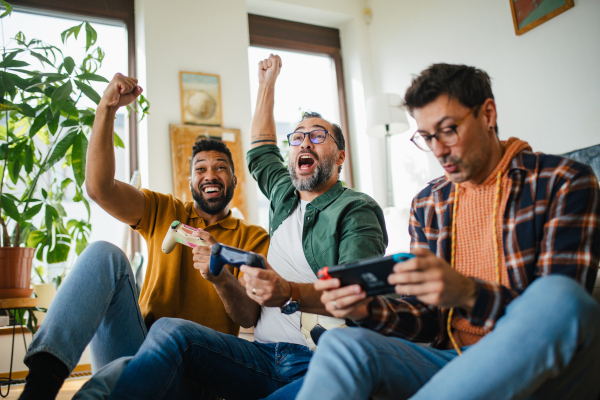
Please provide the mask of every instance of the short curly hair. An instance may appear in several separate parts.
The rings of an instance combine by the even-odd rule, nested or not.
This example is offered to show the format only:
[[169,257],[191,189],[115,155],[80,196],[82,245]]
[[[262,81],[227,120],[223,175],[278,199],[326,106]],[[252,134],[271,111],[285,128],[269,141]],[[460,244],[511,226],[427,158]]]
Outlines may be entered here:
[[[421,108],[437,99],[440,95],[445,94],[450,98],[458,100],[464,107],[473,108],[481,105],[489,98],[494,99],[489,75],[485,71],[471,66],[439,63],[430,66],[413,79],[411,85],[405,93],[405,105],[411,115],[415,109]],[[473,113],[477,118],[479,107]],[[496,125],[496,134],[498,134],[498,126]]]
[[224,142],[220,140],[209,138],[200,138],[194,143],[193,147],[191,160],[190,165],[191,170],[193,170],[193,160],[196,154],[200,152],[207,151],[217,151],[226,155],[228,159],[232,169],[232,173],[235,174],[234,163],[232,157],[231,152]]

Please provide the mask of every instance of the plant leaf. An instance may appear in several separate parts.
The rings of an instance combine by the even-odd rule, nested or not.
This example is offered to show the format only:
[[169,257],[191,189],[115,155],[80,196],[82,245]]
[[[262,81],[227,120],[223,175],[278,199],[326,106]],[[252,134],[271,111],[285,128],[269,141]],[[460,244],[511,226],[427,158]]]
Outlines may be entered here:
[[76,76],[76,78],[80,79],[81,80],[95,81],[109,83],[109,80],[99,75],[91,73],[84,73]]
[[84,133],[81,130],[75,139],[73,144],[72,155],[72,167],[77,185],[80,187],[82,186],[85,180],[86,160],[86,156],[88,144],[88,141]]
[[79,122],[75,120],[71,119],[65,119],[60,125],[63,127],[69,127],[78,126],[79,124]]
[[48,127],[48,131],[53,135],[55,134],[58,128],[58,124],[60,119],[60,113],[59,113],[55,116],[50,107],[47,107],[46,116],[46,123]]
[[65,156],[65,155],[68,150],[73,144],[74,141],[78,134],[78,131],[72,131],[65,136],[54,148],[53,152],[48,160],[46,168],[48,169]]
[[31,146],[27,146],[26,148],[24,165],[25,169],[28,174],[32,172],[33,168],[34,158],[34,150]]
[[0,18],[4,18],[5,16],[10,15],[13,9],[13,6],[3,0],[1,0],[2,3],[6,9],[6,11],[0,15]]
[[10,73],[6,72],[6,75],[10,77],[17,87],[18,87],[23,90],[24,90],[31,85],[32,81],[32,79],[28,78],[23,78],[15,74]]
[[[22,221],[24,221],[31,220],[34,216],[38,214],[41,209],[43,205],[42,203],[35,205],[30,208],[23,214]],[[31,246],[34,247],[36,246]]]
[[55,207],[59,215],[59,216],[64,217],[68,216],[67,215],[65,210],[63,206],[59,203],[58,203],[53,207]]
[[84,83],[79,81],[75,81],[76,86],[89,98],[94,102],[94,103],[99,104],[101,97],[92,87]]
[[65,79],[69,77],[68,76],[64,74],[54,73],[39,73],[35,75],[34,74],[33,78],[39,78],[48,77]]
[[87,223],[89,223],[91,216],[91,212],[89,203],[86,198],[82,195],[82,200],[87,210],[88,217],[87,219]]
[[64,116],[68,117],[66,118],[71,117],[77,121],[79,120],[79,114],[77,109],[72,101],[68,101],[61,107],[61,111],[63,111],[66,115]]
[[19,174],[22,167],[22,164],[20,159],[16,159],[12,165],[12,167],[9,171],[9,174],[12,181],[16,186],[17,183],[19,178]]
[[34,120],[30,128],[29,133],[29,138],[33,138],[34,135],[45,125],[46,125],[46,112],[42,111]]
[[115,131],[114,133],[114,146],[116,147],[125,148],[125,146],[122,140]]
[[88,51],[90,47],[96,43],[97,38],[97,34],[96,32],[90,24],[86,21],[85,23],[86,37],[86,51]]
[[75,67],[75,62],[72,57],[69,56],[64,59],[64,65],[65,69],[69,75],[71,75]]
[[35,110],[30,106],[27,103],[23,103],[16,106],[21,110],[21,113],[27,117],[35,118],[36,114]]
[[70,185],[73,181],[69,178],[65,178],[61,183],[61,190],[63,190]]
[[3,60],[0,64],[0,68],[17,68],[26,66],[30,65],[27,62],[19,60]]
[[14,200],[13,200],[4,194],[2,194],[2,212],[7,216],[14,220],[15,222],[19,223],[21,218],[20,212],[15,204]]
[[2,80],[2,84],[4,88],[4,91],[8,93],[13,97],[16,95],[15,83],[14,82],[6,73],[2,72],[1,71]]
[[[68,259],[68,255],[70,250],[70,246],[62,243],[56,243],[53,249],[48,251],[47,256],[47,262],[50,264],[62,262],[66,261]],[[60,281],[59,283],[58,280],[54,283],[60,285]]]
[[79,24],[81,25],[74,26],[66,30],[61,33],[61,39],[63,44],[65,44],[66,40],[70,37],[68,36],[74,35],[75,39],[77,39],[80,30],[84,23]]
[[49,233],[52,229],[54,219],[58,218],[58,213],[54,207],[48,204],[46,204],[45,213],[45,218],[46,228]]
[[30,54],[36,58],[42,63],[46,63],[51,66],[54,67],[53,63],[46,57],[38,53],[31,50],[30,49]]
[[68,99],[73,90],[73,87],[70,80],[64,84],[54,91],[51,98],[51,104],[52,114],[56,114],[57,112],[64,104]]

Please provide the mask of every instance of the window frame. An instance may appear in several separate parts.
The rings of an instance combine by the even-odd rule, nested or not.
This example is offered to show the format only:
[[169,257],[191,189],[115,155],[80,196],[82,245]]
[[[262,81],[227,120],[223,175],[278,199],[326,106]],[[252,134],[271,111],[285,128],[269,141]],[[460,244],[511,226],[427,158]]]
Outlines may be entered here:
[[332,58],[335,67],[338,93],[338,100],[340,115],[340,123],[346,144],[346,164],[350,167],[345,169],[346,173],[346,186],[353,189],[353,176],[351,154],[351,147],[348,128],[347,110],[341,52],[341,45],[340,34],[338,29],[273,18],[252,14],[248,14],[250,46],[285,50],[320,55],[326,55]]

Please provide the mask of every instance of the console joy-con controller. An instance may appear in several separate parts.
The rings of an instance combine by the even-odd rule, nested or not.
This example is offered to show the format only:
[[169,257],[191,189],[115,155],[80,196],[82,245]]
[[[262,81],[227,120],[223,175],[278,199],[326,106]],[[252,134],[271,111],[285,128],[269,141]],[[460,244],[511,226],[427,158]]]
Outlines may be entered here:
[[162,246],[162,250],[166,255],[173,251],[173,250],[178,242],[186,246],[193,248],[197,246],[208,246],[209,244],[200,238],[193,236],[193,232],[199,230],[190,226],[183,224],[178,221],[174,221],[171,225],[164,239]]
[[248,252],[229,246],[224,245],[220,243],[212,244],[209,270],[213,276],[219,276],[226,264],[238,267],[242,265],[246,265],[258,268],[266,269],[263,259],[257,254],[252,252]]

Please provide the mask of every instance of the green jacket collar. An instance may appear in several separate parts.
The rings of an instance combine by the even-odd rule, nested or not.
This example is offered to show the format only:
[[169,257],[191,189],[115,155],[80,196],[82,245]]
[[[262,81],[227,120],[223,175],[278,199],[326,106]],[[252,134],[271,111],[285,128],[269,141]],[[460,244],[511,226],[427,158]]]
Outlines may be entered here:
[[[330,204],[336,200],[345,190],[343,186],[341,181],[338,180],[334,186],[333,186],[327,191],[310,202],[312,206],[322,211]],[[297,189],[293,192],[299,199],[299,191]]]

